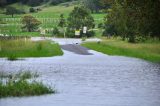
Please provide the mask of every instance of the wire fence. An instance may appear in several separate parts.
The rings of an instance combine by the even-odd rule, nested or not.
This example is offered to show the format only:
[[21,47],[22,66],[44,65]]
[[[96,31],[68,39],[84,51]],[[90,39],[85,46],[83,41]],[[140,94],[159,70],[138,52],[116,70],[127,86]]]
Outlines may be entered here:
[[[22,22],[22,18],[3,18],[1,19],[3,23],[0,23],[0,33],[10,33],[17,32],[15,33],[20,32],[22,31],[22,25],[23,27],[21,20]],[[39,26],[41,27],[48,30],[53,29],[56,25],[57,27],[58,21],[59,23],[59,18],[45,18],[37,17],[38,20],[42,22],[43,23]],[[103,22],[103,18],[96,18],[98,19],[94,19],[96,24],[101,23]]]

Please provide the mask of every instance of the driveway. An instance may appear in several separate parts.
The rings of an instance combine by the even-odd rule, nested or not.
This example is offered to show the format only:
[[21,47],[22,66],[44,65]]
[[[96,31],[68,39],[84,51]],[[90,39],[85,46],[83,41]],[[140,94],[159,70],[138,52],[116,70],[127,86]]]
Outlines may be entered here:
[[91,50],[85,48],[78,45],[81,41],[76,39],[72,39],[71,42],[64,39],[60,40],[50,39],[60,43],[62,48],[64,52],[63,56],[43,58],[28,58],[24,60],[20,60],[12,62],[8,61],[5,59],[0,59],[0,69],[4,71],[11,72],[15,72],[21,70],[28,70],[35,71],[40,73],[40,78],[44,83],[48,84],[57,89],[58,93],[56,94],[47,95],[30,97],[14,98],[11,97],[9,98],[0,99],[0,106],[160,106],[160,64],[151,63],[140,59],[132,58],[117,56],[110,56]]

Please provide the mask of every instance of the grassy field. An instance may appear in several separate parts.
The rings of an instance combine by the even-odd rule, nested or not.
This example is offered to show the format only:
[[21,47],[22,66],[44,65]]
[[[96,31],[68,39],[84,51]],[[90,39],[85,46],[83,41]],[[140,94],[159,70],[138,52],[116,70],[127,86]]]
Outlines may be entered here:
[[[32,81],[31,79],[38,77],[36,73],[36,77],[35,74],[28,71],[25,72],[20,72],[16,74],[7,74],[3,72],[0,73],[0,98],[9,97],[11,96],[14,97],[29,96],[40,95],[54,93],[56,93],[54,92],[56,91],[51,88],[45,85],[41,82],[38,82],[34,80]],[[27,80],[30,79],[30,82]]]
[[28,57],[43,57],[58,56],[63,55],[63,54],[62,50],[61,50],[59,45],[50,41],[39,41],[35,42],[28,40],[22,39],[20,40],[1,40],[0,43],[0,57],[8,57],[10,61],[13,58],[16,58],[14,59],[21,57],[19,58]]
[[[22,9],[26,11],[28,15],[29,14],[32,15],[38,19],[38,20],[42,22],[43,23],[39,26],[42,27],[44,29],[51,29],[51,30],[56,26],[58,25],[58,21],[59,21],[60,14],[64,14],[64,18],[65,16],[66,20],[69,14],[74,8],[75,6],[80,5],[76,2],[69,2],[66,7],[66,3],[63,3],[59,5],[55,6],[47,5],[43,5],[38,8],[40,8],[43,10],[36,13],[28,13],[30,7],[25,5],[13,4],[12,5],[12,6],[17,8],[18,9]],[[10,15],[1,14],[3,10],[4,13],[4,10],[0,9],[0,18],[3,22],[3,24],[0,24],[0,33],[11,35],[21,36],[22,35],[26,35],[26,33],[21,30],[22,25],[21,22],[21,18],[26,14],[18,15],[14,14],[14,18],[10,17],[12,16]],[[97,26],[98,24],[103,22],[103,19],[106,14],[102,13],[98,13],[100,14],[92,14],[93,18],[94,17],[96,25]],[[40,32],[37,32],[36,34],[32,32],[29,32],[28,35],[33,36],[39,36],[40,34]],[[52,36],[52,34],[50,33],[46,34],[49,36]]]
[[154,42],[154,40],[151,44],[151,42],[141,43],[134,44],[119,40],[113,39],[106,39],[99,43],[95,42],[90,42],[82,44],[84,46],[91,49],[104,53],[104,54],[113,55],[125,56],[132,57],[140,58],[146,60],[154,62],[160,62],[160,42],[158,41]]

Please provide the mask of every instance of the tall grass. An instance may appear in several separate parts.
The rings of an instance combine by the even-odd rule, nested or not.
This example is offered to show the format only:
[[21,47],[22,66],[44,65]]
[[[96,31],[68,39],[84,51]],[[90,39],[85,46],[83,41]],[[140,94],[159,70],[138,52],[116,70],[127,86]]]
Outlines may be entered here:
[[113,39],[113,40],[111,39],[109,40],[105,40],[100,43],[94,42],[87,43],[81,44],[84,46],[91,49],[101,52],[105,54],[112,55],[116,55],[132,57],[140,58],[146,60],[154,62],[160,62],[160,42],[155,42],[157,43],[152,42],[148,43],[140,43],[134,44],[123,41]]
[[0,40],[0,49],[1,47],[0,53],[0,57],[8,57],[9,60],[16,60],[17,58],[32,57],[43,57],[58,56],[63,55],[63,53],[59,45],[50,41],[40,41],[34,42],[28,39],[27,40],[25,39],[20,39],[16,40]]
[[[30,82],[26,79],[34,78],[32,77],[37,77],[39,76],[34,76],[38,74],[34,74],[28,71],[26,72],[21,72],[14,75],[15,74],[7,74],[9,75],[2,73],[0,73],[0,98],[14,96],[12,97],[26,96],[30,96],[46,94],[55,93],[55,89],[54,91],[51,87],[45,86],[42,82],[38,82],[34,80],[35,81]],[[4,79],[5,81],[5,82],[3,81]]]

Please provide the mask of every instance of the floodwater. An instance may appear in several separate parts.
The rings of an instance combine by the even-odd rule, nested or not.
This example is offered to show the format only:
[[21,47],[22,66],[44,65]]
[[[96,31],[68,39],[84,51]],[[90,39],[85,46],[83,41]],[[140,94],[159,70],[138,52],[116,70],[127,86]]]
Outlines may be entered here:
[[101,53],[90,50],[84,49],[79,46],[75,45],[67,44],[62,46],[64,52],[63,56],[43,58],[28,58],[24,60],[20,60],[11,62],[4,59],[0,59],[0,70],[8,72],[16,72],[22,70],[29,70],[37,72],[40,74],[40,79],[45,83],[53,87],[55,87],[58,93],[54,94],[38,96],[30,97],[26,97],[16,98],[12,97],[0,99],[0,106],[160,106],[160,64],[157,64],[141,60],[141,59],[132,58],[116,56],[111,56],[105,55]]

